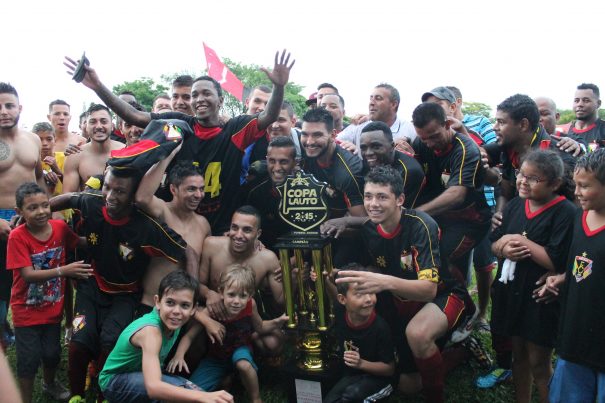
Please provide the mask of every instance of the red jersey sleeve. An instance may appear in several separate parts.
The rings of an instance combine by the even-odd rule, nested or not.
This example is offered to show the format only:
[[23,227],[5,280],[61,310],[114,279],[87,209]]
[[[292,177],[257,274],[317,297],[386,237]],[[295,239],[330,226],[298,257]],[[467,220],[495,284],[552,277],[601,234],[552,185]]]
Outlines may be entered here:
[[22,268],[32,266],[32,263],[27,240],[23,235],[23,231],[25,230],[24,224],[23,224],[10,232],[7,247],[7,257],[6,268],[9,270],[13,270]]

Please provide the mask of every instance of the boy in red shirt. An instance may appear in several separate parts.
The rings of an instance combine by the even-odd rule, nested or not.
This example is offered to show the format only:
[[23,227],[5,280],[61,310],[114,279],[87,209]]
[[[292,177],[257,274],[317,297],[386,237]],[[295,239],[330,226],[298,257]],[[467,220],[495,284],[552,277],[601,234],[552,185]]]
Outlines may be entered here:
[[65,284],[63,277],[82,279],[92,275],[92,269],[81,261],[64,266],[66,250],[85,245],[85,240],[80,238],[61,220],[50,220],[51,214],[49,199],[44,190],[34,183],[25,183],[16,190],[17,213],[22,216],[25,222],[10,233],[8,241],[7,269],[13,271],[13,285],[11,295],[12,318],[15,328],[17,363],[17,373],[24,403],[31,402],[34,381],[40,361],[43,361],[43,390],[59,401],[69,398],[69,391],[55,380],[56,369],[59,363],[61,351],[60,342],[61,323],[63,311]]

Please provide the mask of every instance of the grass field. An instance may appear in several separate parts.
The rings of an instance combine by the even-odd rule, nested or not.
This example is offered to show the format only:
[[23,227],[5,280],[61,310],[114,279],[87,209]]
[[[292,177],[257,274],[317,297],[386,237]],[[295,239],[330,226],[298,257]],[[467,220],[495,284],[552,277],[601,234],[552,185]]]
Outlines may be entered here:
[[[491,389],[484,390],[478,389],[474,386],[474,379],[482,373],[468,364],[464,364],[451,372],[446,379],[446,401],[454,403],[470,403],[474,402],[491,403],[514,402],[512,383],[508,382]],[[269,368],[260,370],[259,377],[263,401],[267,403],[287,402],[287,386],[290,380],[286,376],[284,372],[278,368]],[[38,403],[48,403],[56,401],[41,393],[41,370],[37,376],[33,402]],[[58,378],[64,385],[68,385],[66,376],[67,364],[67,349],[63,348],[63,355],[58,372]],[[408,397],[396,393],[386,401],[390,403],[403,402],[424,402],[421,396]],[[231,392],[235,395],[235,402],[244,402],[248,401],[240,383],[236,381]],[[16,363],[14,346],[6,350],[9,361],[14,371]],[[479,335],[485,347],[492,353],[489,335]],[[90,393],[87,400],[94,403],[94,399]]]

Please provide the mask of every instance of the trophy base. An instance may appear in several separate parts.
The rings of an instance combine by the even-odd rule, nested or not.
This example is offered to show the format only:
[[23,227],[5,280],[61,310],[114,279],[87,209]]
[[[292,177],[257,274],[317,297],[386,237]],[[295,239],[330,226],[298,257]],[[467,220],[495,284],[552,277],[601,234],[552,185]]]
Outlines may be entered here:
[[[288,377],[287,392],[289,402],[321,403],[323,398],[338,380],[338,371],[330,370],[334,366],[330,365],[321,368],[313,369],[305,368],[297,359],[290,359],[284,366],[284,370]],[[335,365],[337,363],[329,363]]]

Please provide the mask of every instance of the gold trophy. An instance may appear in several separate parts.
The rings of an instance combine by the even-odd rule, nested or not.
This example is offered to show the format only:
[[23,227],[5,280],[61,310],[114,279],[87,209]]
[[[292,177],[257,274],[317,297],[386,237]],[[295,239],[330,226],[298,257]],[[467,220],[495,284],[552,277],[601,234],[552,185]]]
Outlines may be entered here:
[[[279,214],[282,220],[291,226],[292,230],[286,236],[280,237],[276,246],[279,250],[280,261],[282,266],[286,313],[289,317],[287,328],[296,333],[296,365],[301,372],[312,373],[325,372],[328,368],[328,331],[333,321],[332,307],[326,292],[323,271],[332,272],[332,253],[330,239],[322,237],[319,232],[319,226],[328,218],[328,209],[325,197],[326,184],[318,181],[311,175],[298,171],[277,188],[281,196]],[[305,279],[304,270],[309,265],[316,274],[315,282]],[[292,273],[292,260],[298,269],[293,279]]]

